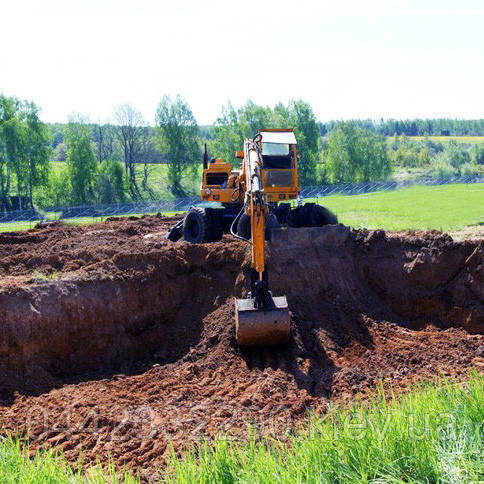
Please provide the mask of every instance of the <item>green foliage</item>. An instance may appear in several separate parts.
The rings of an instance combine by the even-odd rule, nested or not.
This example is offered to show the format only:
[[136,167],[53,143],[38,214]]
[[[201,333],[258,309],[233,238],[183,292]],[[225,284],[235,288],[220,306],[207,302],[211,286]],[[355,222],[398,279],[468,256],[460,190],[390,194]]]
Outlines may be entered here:
[[66,128],[67,158],[67,169],[71,191],[71,199],[74,204],[85,204],[93,200],[93,183],[95,179],[96,169],[96,160],[91,142],[91,128],[81,118],[76,119],[71,119]]
[[39,188],[36,193],[36,203],[41,207],[61,206],[68,205],[70,201],[71,190],[69,178],[67,171],[67,167],[63,168],[65,169],[59,170],[50,169],[48,176],[47,183]]
[[463,146],[453,140],[450,140],[445,147],[439,158],[440,161],[449,165],[450,165],[458,171],[462,165],[470,162],[470,156],[466,149],[462,147]]
[[328,146],[324,154],[327,180],[334,183],[355,182],[363,182],[388,179],[392,171],[392,167],[388,154],[385,138],[379,136],[355,126],[351,123],[341,123],[338,127],[332,130],[328,137]]
[[443,160],[439,159],[433,163],[432,168],[432,176],[440,180],[451,180],[459,174],[459,171],[455,168],[449,163]]
[[[48,165],[50,153],[49,138],[49,133],[46,127],[39,119],[39,109],[35,104],[27,101],[22,103],[16,98],[0,95],[0,209],[27,208],[26,204],[33,208],[33,189],[46,183],[48,172]],[[13,196],[14,186],[15,190],[16,203],[13,202]]]
[[468,177],[476,175],[478,175],[480,172],[478,165],[476,163],[468,162],[461,165],[460,170],[460,176],[464,177]]
[[98,166],[95,184],[96,201],[104,204],[121,203],[126,201],[126,185],[123,167],[121,163],[111,160],[105,160]]
[[198,128],[195,118],[188,104],[179,96],[173,99],[168,96],[164,96],[158,106],[156,114],[156,123],[158,130],[158,138],[160,147],[163,153],[168,158],[168,180],[171,186],[172,193],[177,196],[184,196],[185,194],[182,185],[182,178],[187,171],[196,169],[201,160],[201,154],[199,145]]
[[210,143],[211,153],[227,161],[233,161],[237,150],[241,149],[245,138],[253,138],[259,130],[275,128],[293,128],[298,142],[298,150],[301,155],[298,164],[298,170],[299,180],[302,185],[316,184],[316,165],[319,155],[319,126],[310,105],[302,100],[291,100],[288,105],[278,104],[272,109],[267,106],[260,106],[250,101],[237,110],[229,103],[223,108],[221,117],[218,118],[212,131],[212,139]]
[[[484,136],[484,119],[467,120],[443,118],[439,119],[405,119],[401,120],[391,119],[377,121],[357,119],[350,122],[356,126],[385,136],[401,135],[404,134],[408,136]],[[338,121],[331,121],[327,123],[321,123],[320,128],[323,135],[329,132],[338,125]]]
[[470,154],[472,163],[482,165],[484,165],[484,144],[480,144],[478,145],[474,145],[471,149]]

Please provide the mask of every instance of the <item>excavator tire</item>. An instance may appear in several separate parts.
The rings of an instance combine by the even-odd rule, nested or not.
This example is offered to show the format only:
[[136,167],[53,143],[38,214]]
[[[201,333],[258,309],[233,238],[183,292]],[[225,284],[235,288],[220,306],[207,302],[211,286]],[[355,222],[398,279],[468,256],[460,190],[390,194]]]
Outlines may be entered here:
[[303,226],[303,216],[302,211],[303,207],[302,206],[298,206],[297,208],[291,209],[288,215],[287,219],[287,223],[289,227],[298,228],[302,226]]
[[250,218],[247,214],[243,213],[240,217],[237,224],[237,234],[245,239],[250,239],[251,237],[251,227]]
[[[237,226],[237,234],[242,237],[246,239],[251,239],[251,226],[250,217],[245,213],[240,216]],[[279,228],[280,224],[275,214],[270,213],[266,216],[265,223],[265,236],[266,240],[269,240],[270,234],[270,230],[273,228]]]
[[308,203],[304,205],[296,207],[290,211],[287,219],[289,227],[320,227],[329,224],[337,224],[338,222],[337,218],[330,210],[323,206],[313,203]]
[[203,208],[197,207],[192,207],[185,217],[183,224],[183,236],[186,241],[193,243],[204,243],[212,241],[213,235],[213,226],[212,221]]
[[333,224],[337,224],[338,222],[337,216],[331,212],[328,208],[317,204],[314,204],[311,210],[310,217],[311,226],[315,227],[319,227],[324,225]]

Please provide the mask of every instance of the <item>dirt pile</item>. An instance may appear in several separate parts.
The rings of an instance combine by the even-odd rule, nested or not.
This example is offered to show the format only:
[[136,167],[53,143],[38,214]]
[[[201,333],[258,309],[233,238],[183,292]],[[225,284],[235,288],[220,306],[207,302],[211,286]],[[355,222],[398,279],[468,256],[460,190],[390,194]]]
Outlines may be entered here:
[[309,408],[324,409],[328,399],[351,399],[355,394],[370,391],[379,378],[399,391],[417,378],[429,378],[437,374],[460,375],[472,368],[484,370],[484,248],[482,241],[454,242],[450,237],[437,233],[387,235],[381,231],[352,231],[336,226],[317,236],[309,231],[298,242],[287,243],[284,233],[269,246],[270,283],[275,294],[286,294],[292,313],[292,339],[282,348],[242,350],[235,345],[232,297],[247,293],[248,246],[230,239],[208,245],[168,244],[161,236],[171,220],[146,216],[138,220],[116,220],[86,227],[50,226],[28,232],[6,235],[0,241],[0,269],[2,276],[0,299],[0,399],[0,424],[5,431],[17,429],[30,436],[34,449],[42,445],[59,445],[73,461],[82,449],[88,460],[105,459],[109,451],[118,463],[133,465],[147,472],[162,463],[169,440],[178,448],[207,435],[244,433],[248,422],[256,423],[262,431],[274,428],[282,435]]

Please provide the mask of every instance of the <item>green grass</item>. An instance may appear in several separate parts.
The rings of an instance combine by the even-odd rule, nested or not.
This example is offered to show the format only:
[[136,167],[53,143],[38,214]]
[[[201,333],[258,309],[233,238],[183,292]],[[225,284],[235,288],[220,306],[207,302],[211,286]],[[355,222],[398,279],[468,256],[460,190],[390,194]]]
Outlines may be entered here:
[[[81,217],[63,220],[63,223],[67,225],[86,225],[105,221],[108,217],[120,217],[124,218],[133,216],[140,217],[146,213],[130,213],[126,214],[113,215],[102,217]],[[5,232],[10,232],[28,230],[34,228],[38,221],[28,222],[21,221],[17,222],[0,223],[0,233]],[[160,214],[163,216],[170,217],[183,212],[177,211],[167,211]],[[159,212],[147,213],[153,215]],[[51,221],[55,219],[47,219]]]
[[[160,477],[168,483],[319,483],[323,482],[360,483],[416,483],[476,483],[484,480],[484,375],[475,372],[465,384],[453,384],[445,380],[439,383],[420,385],[404,396],[390,398],[381,392],[368,403],[357,402],[350,406],[331,406],[325,415],[311,415],[296,429],[288,433],[283,441],[272,434],[260,435],[250,430],[246,442],[220,438],[213,443],[205,442],[194,447],[181,457],[173,454],[164,470],[160,470]],[[26,458],[18,441],[9,439],[0,444],[0,482],[113,482],[114,471],[111,466],[103,475],[99,467],[87,471],[88,478],[77,469],[69,468],[62,457],[45,451],[31,460]],[[132,479],[127,473],[124,477],[128,482]]]
[[29,449],[21,445],[20,440],[7,437],[0,441],[0,483],[63,483],[67,484],[84,483],[114,483],[123,482],[128,484],[140,481],[127,472],[116,475],[116,470],[112,464],[103,469],[100,465],[94,466],[85,472],[81,471],[81,465],[73,467],[68,465],[63,456],[50,450],[37,453],[30,459],[26,457]]
[[326,206],[336,213],[340,222],[353,227],[380,228],[392,231],[412,229],[427,230],[434,229],[446,231],[457,231],[472,226],[484,224],[484,184],[455,184],[436,186],[415,186],[401,190],[373,192],[366,194],[349,196],[341,195],[334,195],[317,199],[318,202]]
[[[355,228],[381,228],[386,230],[395,231],[411,229],[426,230],[433,229],[447,231],[457,231],[470,227],[484,224],[484,184],[454,184],[435,186],[415,186],[405,189],[390,191],[382,191],[359,195],[335,195],[308,200],[317,202],[327,206],[338,216],[340,222]],[[19,230],[23,230],[33,227],[36,223],[22,222],[0,224],[0,232]],[[103,221],[98,217],[84,217],[65,221],[69,224],[85,224]],[[163,215],[170,216],[180,212],[164,212]],[[143,214],[127,214],[123,216],[140,216]]]

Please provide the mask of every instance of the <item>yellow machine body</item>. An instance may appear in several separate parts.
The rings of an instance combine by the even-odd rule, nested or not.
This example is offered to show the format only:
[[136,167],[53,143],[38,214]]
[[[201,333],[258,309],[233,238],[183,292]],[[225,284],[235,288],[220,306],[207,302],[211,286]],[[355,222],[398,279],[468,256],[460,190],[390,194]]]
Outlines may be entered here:
[[290,333],[290,316],[286,296],[273,297],[268,287],[265,259],[265,223],[269,210],[269,205],[296,199],[299,194],[297,171],[297,152],[295,135],[292,130],[263,130],[252,140],[245,140],[243,150],[237,152],[236,157],[242,160],[241,170],[232,170],[232,165],[219,159],[213,161],[204,167],[200,198],[204,201],[219,202],[225,205],[242,204],[244,213],[250,217],[250,234],[252,269],[251,291],[248,298],[235,300],[236,330],[236,340],[240,346],[263,346],[281,344],[288,340]]

